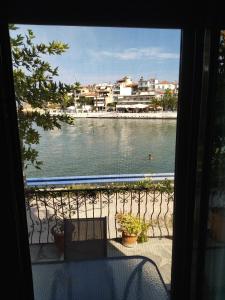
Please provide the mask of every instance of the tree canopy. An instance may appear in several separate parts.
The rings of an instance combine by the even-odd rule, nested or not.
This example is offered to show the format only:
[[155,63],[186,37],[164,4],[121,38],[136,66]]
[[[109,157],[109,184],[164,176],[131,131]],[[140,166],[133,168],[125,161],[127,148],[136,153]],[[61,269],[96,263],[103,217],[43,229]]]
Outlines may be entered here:
[[170,110],[173,111],[177,110],[177,107],[178,97],[175,95],[173,93],[170,89],[166,89],[162,99],[161,102],[161,106],[162,106],[164,111]]
[[[13,68],[15,96],[17,107],[19,132],[21,144],[21,150],[23,165],[24,169],[30,164],[40,169],[42,162],[38,160],[38,151],[33,147],[40,142],[40,135],[37,129],[37,126],[45,130],[51,130],[55,128],[61,128],[61,123],[64,122],[71,124],[73,120],[65,115],[56,115],[52,116],[45,110],[49,104],[63,106],[69,101],[75,86],[66,84],[54,79],[59,75],[57,67],[53,68],[46,59],[47,56],[56,55],[62,55],[65,51],[69,49],[68,45],[59,41],[53,41],[46,44],[42,43],[35,43],[35,36],[32,30],[28,29],[26,34],[17,34],[18,27],[14,25],[10,25],[11,41],[11,47]],[[24,108],[29,104],[33,110],[27,112]]]
[[157,110],[157,107],[160,106],[163,108],[163,111],[171,110],[172,111],[176,111],[177,109],[178,98],[177,95],[174,94],[172,90],[168,89],[166,89],[164,94],[162,98],[160,99],[158,99],[155,97],[151,99],[151,103],[150,103],[154,110]]

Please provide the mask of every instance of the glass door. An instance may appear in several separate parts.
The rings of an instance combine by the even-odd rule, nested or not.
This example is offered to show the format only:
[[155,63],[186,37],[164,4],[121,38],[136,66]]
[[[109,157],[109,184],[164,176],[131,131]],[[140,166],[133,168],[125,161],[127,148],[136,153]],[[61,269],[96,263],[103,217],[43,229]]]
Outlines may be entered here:
[[216,74],[217,76],[214,94],[212,126],[212,148],[210,160],[210,177],[209,194],[208,217],[207,239],[204,253],[205,259],[205,263],[203,277],[203,299],[218,300],[225,299],[225,30],[221,30],[220,35],[219,49]]

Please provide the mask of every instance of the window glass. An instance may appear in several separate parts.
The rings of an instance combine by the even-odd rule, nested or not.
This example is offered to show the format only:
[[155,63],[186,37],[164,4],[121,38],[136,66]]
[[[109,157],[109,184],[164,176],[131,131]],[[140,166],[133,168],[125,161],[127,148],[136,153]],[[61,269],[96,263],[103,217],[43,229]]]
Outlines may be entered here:
[[[68,295],[84,299],[94,299],[98,290],[109,298],[107,293],[111,293],[112,299],[117,299],[115,293],[124,291],[124,300],[132,290],[137,299],[147,299],[154,290],[159,299],[164,299],[161,293],[165,286],[170,289],[173,230],[174,178],[175,144],[178,97],[178,87],[180,51],[180,30],[161,29],[60,26],[10,25],[10,30],[14,80],[24,177],[27,220],[34,283],[35,299],[65,299]],[[82,260],[84,268],[78,263]],[[132,286],[128,290],[125,284]],[[143,258],[137,259],[137,254]],[[95,259],[97,264],[91,264]]]
[[213,120],[213,150],[211,160],[211,179],[210,183],[209,206],[208,235],[207,244],[205,255],[204,290],[204,299],[217,300],[225,299],[225,30],[221,31],[219,52],[218,59],[217,84],[215,95],[214,110],[215,112]]

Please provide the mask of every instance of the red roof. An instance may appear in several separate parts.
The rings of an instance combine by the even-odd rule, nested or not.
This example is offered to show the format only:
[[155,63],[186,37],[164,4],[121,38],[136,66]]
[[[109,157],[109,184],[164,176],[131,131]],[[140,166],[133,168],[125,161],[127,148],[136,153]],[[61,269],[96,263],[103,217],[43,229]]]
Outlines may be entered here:
[[138,86],[138,84],[136,83],[130,83],[132,84],[127,84],[126,87]]
[[158,82],[161,84],[169,84],[171,83],[165,80],[163,81]]

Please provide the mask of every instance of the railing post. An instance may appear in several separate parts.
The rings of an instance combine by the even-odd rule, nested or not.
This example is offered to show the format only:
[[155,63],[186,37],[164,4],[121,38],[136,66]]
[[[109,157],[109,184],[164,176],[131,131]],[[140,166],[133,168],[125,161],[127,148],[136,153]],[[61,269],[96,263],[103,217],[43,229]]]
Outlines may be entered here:
[[[38,228],[32,228],[30,239],[30,243],[42,243],[46,228],[42,225],[45,217],[48,231],[51,226],[50,220],[56,219],[56,225],[58,221],[56,216],[60,215],[62,218],[67,217],[71,218],[73,216],[78,219],[82,218],[99,217],[107,217],[107,232],[108,238],[118,238],[117,224],[115,216],[121,208],[122,213],[129,212],[137,216],[138,218],[151,221],[151,227],[152,231],[149,237],[158,237],[171,236],[170,230],[171,222],[166,219],[171,213],[170,203],[172,205],[173,197],[173,193],[169,193],[165,190],[161,191],[155,186],[150,189],[136,189],[124,188],[110,192],[105,187],[96,189],[93,194],[93,189],[87,190],[87,194],[83,189],[79,190],[75,189],[64,190],[54,189],[29,191],[29,198],[27,212],[28,227],[33,225],[35,221],[30,215],[32,211],[31,208],[36,208],[36,218],[38,222]],[[44,204],[46,213],[45,216],[40,211],[40,206]],[[47,242],[51,242],[48,235]],[[96,198],[96,192],[98,195]]]

